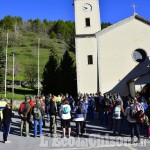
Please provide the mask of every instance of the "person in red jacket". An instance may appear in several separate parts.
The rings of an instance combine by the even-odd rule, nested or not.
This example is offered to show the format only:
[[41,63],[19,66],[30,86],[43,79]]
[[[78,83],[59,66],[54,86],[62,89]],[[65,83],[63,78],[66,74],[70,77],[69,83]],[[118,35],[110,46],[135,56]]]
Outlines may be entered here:
[[20,104],[19,112],[18,112],[20,116],[21,120],[20,132],[20,136],[22,136],[23,132],[23,128],[25,124],[26,132],[26,137],[29,137],[29,128],[30,114],[30,103],[29,105],[30,97],[29,96],[25,96],[25,101],[24,102]]
[[34,128],[32,126],[33,117],[32,113],[32,109],[35,104],[34,103],[34,98],[30,96],[30,102],[29,100],[30,108],[30,116],[29,129],[30,129]]

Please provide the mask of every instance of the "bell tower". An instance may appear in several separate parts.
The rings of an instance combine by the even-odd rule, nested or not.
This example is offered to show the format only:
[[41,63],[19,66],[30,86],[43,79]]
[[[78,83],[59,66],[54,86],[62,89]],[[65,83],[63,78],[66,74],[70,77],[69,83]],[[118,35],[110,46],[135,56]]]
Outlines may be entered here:
[[97,32],[101,30],[100,21],[100,19],[99,0],[74,0],[75,20],[76,35],[75,39],[76,51],[76,55],[77,75],[77,82],[78,92],[85,93],[96,93],[98,90],[98,72],[97,53],[98,55],[97,49],[98,51],[97,44],[97,40],[95,34]]
[[100,24],[100,17],[99,4],[99,0],[74,0],[75,12],[75,19],[76,31],[76,35],[81,34],[93,34],[100,30],[101,29]]

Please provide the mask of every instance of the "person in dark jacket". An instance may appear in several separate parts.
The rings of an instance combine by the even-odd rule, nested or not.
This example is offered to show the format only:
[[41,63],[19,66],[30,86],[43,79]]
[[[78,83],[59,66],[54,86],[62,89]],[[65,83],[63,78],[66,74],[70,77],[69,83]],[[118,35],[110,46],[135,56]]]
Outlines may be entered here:
[[50,131],[51,137],[55,136],[53,135],[56,134],[56,127],[57,129],[56,122],[57,109],[56,104],[56,98],[54,95],[50,100],[50,107],[49,111],[50,117]]
[[3,122],[2,120],[3,126],[3,142],[5,143],[9,143],[9,141],[7,141],[8,136],[11,122],[12,115],[12,111],[10,105],[11,104],[6,104],[6,106],[3,110]]
[[74,120],[76,123],[76,131],[77,137],[79,137],[80,132],[82,137],[83,136],[84,130],[84,124],[85,118],[84,114],[86,113],[86,106],[82,103],[80,102],[82,101],[78,101],[76,104],[76,106],[74,108],[75,116]]

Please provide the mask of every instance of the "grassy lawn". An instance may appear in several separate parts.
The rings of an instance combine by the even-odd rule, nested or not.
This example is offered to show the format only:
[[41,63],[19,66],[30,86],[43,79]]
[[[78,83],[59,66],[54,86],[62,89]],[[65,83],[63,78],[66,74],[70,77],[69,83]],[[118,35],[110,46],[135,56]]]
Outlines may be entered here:
[[[30,96],[37,95],[37,89],[32,89],[19,87],[15,86],[14,91],[14,100],[24,100],[24,98],[26,95]],[[12,92],[12,88],[10,87],[8,89],[7,87],[7,92],[6,96],[8,97],[5,98],[5,96],[4,91],[1,95],[0,93],[0,97],[5,99],[12,99],[13,95]]]

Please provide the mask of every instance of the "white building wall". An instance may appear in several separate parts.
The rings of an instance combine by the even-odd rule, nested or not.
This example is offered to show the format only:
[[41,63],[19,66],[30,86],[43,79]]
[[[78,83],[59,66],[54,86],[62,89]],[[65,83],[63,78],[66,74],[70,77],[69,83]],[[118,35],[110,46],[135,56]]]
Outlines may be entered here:
[[[99,65],[99,73],[100,89],[103,93],[108,91],[112,89],[130,72],[138,63],[133,60],[132,55],[135,50],[139,48],[144,49],[148,55],[149,57],[150,55],[150,26],[146,24],[135,19],[132,19],[132,20],[110,30],[104,33],[99,33],[98,38],[98,45],[99,45],[98,49],[99,57],[98,55]],[[124,87],[120,87],[120,88],[124,88],[124,91],[127,92],[128,88],[125,84]]]
[[[93,93],[97,92],[97,40],[95,37],[95,33],[101,30],[100,21],[100,15],[99,4],[99,0],[74,0],[75,16],[76,37],[75,39],[76,51],[76,56],[77,76],[77,82],[78,92],[85,93]],[[92,7],[92,11],[86,12],[83,11],[83,7],[86,3],[90,4]],[[88,55],[92,55],[93,57],[93,63],[92,65],[88,65]],[[85,21],[86,18],[90,18],[90,25],[91,26],[87,27]]]
[[[76,38],[76,58],[77,72],[77,76],[78,92],[85,93],[96,93],[97,91],[97,43],[96,38],[92,37],[94,38],[90,37],[92,38]],[[93,55],[93,63],[92,65],[88,65],[88,60],[87,56],[89,55]]]

